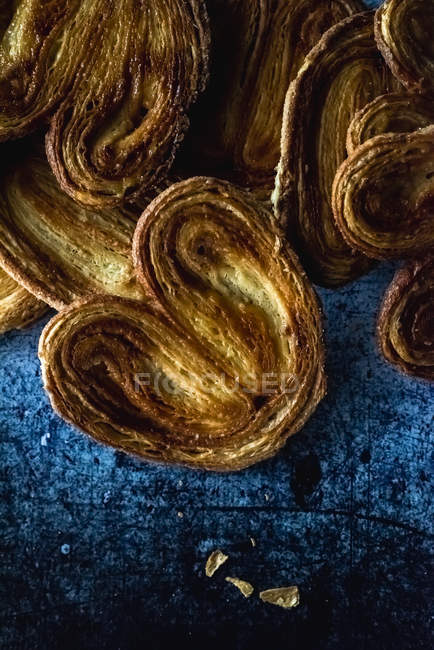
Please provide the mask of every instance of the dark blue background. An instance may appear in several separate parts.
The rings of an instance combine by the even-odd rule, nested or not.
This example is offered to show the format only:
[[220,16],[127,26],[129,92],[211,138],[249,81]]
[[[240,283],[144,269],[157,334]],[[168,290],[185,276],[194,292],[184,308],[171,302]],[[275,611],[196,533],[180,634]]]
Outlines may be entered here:
[[[430,560],[433,516],[431,500],[433,393],[429,386],[400,374],[381,360],[375,346],[375,318],[381,297],[393,274],[393,267],[385,265],[354,285],[336,292],[321,291],[327,320],[329,393],[303,432],[292,438],[277,458],[235,475],[218,475],[147,465],[94,443],[55,417],[42,390],[36,348],[42,325],[0,338],[0,407],[2,508],[1,515],[1,647],[6,649],[55,648],[166,648],[175,643],[190,648],[273,648],[321,650],[426,650],[431,646],[429,636]],[[245,578],[259,589],[290,584],[300,585],[301,605],[289,612],[258,601],[256,594],[246,601],[224,578],[227,574]],[[231,557],[212,581],[204,576],[205,557],[218,546]],[[253,549],[248,537],[254,537],[258,545]]]
[[[257,647],[272,641],[272,647],[307,649],[429,649],[429,564],[432,520],[430,474],[433,391],[428,385],[401,375],[382,361],[375,347],[375,320],[378,303],[393,274],[392,266],[378,269],[353,286],[335,292],[322,290],[327,322],[329,393],[303,432],[293,437],[277,458],[237,474],[219,475],[147,465],[94,443],[54,416],[42,389],[36,350],[41,326],[0,339],[0,387],[1,473],[3,484],[2,547],[5,552],[2,573],[2,639],[4,648],[163,648],[186,637],[189,647],[212,647],[217,636],[229,648]],[[224,582],[225,575],[244,577],[260,589],[298,583],[302,602],[297,610],[287,611],[261,603],[255,595],[246,601],[233,586]],[[203,567],[210,550],[222,547],[231,558],[212,581],[204,576]],[[248,537],[253,536],[258,544],[253,549]]]

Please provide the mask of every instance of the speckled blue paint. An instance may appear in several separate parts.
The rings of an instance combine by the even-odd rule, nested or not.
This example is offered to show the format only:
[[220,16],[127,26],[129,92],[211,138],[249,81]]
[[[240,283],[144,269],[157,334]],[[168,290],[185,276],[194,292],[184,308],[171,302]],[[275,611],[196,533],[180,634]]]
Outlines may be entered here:
[[[430,562],[432,555],[432,453],[433,391],[428,385],[401,375],[381,360],[375,346],[375,319],[380,299],[393,274],[393,267],[384,265],[356,284],[336,292],[320,291],[325,307],[328,356],[329,393],[302,433],[294,437],[276,458],[238,474],[218,475],[149,465],[100,446],[68,426],[53,414],[42,389],[36,349],[42,325],[0,338],[1,528],[1,647],[5,649],[167,648],[175,642],[189,648],[245,648],[266,647],[305,650],[426,650],[431,646],[429,634]],[[259,589],[295,583],[301,588],[301,605],[289,612],[261,603],[255,595],[246,601],[233,586],[223,581],[228,573],[249,580]],[[231,558],[212,581],[204,577],[203,566],[208,553],[220,546]]]

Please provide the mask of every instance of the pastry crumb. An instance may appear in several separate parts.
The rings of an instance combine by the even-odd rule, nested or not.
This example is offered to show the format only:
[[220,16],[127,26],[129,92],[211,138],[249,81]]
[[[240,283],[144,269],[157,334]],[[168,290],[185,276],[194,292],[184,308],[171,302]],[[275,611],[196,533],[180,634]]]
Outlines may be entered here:
[[228,582],[236,586],[245,598],[249,598],[253,594],[254,588],[249,582],[233,577],[228,577],[224,578]]
[[260,592],[259,596],[262,601],[279,606],[283,608],[288,609],[298,606],[300,601],[298,586],[291,586],[289,587],[273,588]]
[[212,577],[219,567],[227,561],[228,556],[224,554],[221,550],[217,549],[211,553],[207,560],[205,568],[205,572],[208,577]]

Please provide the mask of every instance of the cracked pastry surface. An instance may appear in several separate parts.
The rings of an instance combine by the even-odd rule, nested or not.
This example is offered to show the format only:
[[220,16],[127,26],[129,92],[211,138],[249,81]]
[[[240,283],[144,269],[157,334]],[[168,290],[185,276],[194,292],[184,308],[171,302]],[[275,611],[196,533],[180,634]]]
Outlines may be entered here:
[[21,137],[46,120],[50,121],[46,142],[48,158],[62,189],[82,204],[99,207],[116,205],[150,189],[166,174],[178,145],[188,125],[187,111],[206,81],[209,39],[208,22],[204,2],[200,0],[96,0],[19,0],[7,6],[0,19],[2,38],[0,45],[0,140]]
[[434,123],[434,103],[431,98],[423,95],[410,94],[409,92],[400,92],[380,96],[367,105],[355,115],[349,127],[347,135],[347,150],[350,155],[358,146],[375,136],[388,133],[409,133],[429,126]]
[[414,91],[434,93],[434,0],[387,0],[377,11],[375,21],[375,35],[379,48],[388,64],[395,75],[406,87]]
[[61,190],[46,161],[42,156],[33,152],[24,156],[7,172],[0,179],[0,265],[30,292],[56,309],[60,309],[80,297],[95,293],[105,293],[140,299],[144,295],[137,282],[131,255],[131,242],[140,212],[132,209],[108,208],[97,212],[77,204]]
[[333,209],[338,226],[349,245],[375,259],[416,258],[434,247],[434,125],[408,134],[387,134],[374,137],[356,149],[338,170],[333,187]]
[[45,386],[57,413],[98,440],[146,459],[220,471],[238,470],[273,455],[306,422],[325,393],[324,357],[320,308],[313,289],[292,250],[287,246],[268,209],[247,193],[225,182],[207,178],[193,178],[170,187],[151,203],[139,221],[134,238],[133,253],[139,279],[149,299],[141,302],[105,296],[84,300],[59,313],[43,330],[39,350]]
[[327,29],[344,18],[363,10],[363,3],[358,0],[211,0],[207,3],[212,33],[210,84],[192,112],[191,127],[177,161],[181,172],[212,174],[251,188],[268,200],[274,184],[275,169],[280,158],[280,131],[283,107],[289,82],[294,79],[307,54]]
[[289,87],[284,108],[281,147],[281,157],[277,173],[273,202],[277,218],[286,229],[288,237],[300,254],[303,265],[316,283],[331,287],[340,286],[356,278],[369,269],[371,264],[364,255],[355,252],[347,245],[334,221],[331,203],[332,184],[336,171],[346,156],[346,141],[349,124],[356,113],[377,96],[401,88],[386,66],[376,46],[373,31],[373,12],[364,12],[343,21],[328,31],[308,55],[297,77]]
[[11,330],[24,328],[39,319],[48,309],[47,305],[37,299],[12,279],[4,270],[0,268],[0,334],[3,334]]
[[419,261],[411,262],[397,272],[385,296],[379,317],[378,326],[378,333],[381,349],[386,359],[408,374],[429,380],[434,381],[434,258],[432,253]]

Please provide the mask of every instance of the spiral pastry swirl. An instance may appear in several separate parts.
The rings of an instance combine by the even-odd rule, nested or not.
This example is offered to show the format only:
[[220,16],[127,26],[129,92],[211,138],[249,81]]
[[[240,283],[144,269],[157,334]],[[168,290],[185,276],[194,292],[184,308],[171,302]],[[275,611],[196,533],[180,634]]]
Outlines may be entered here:
[[387,134],[374,137],[356,149],[338,170],[333,187],[333,207],[336,221],[345,239],[350,246],[375,259],[417,258],[434,247],[434,125],[409,134]]
[[374,136],[389,133],[409,133],[429,126],[434,123],[434,103],[428,96],[412,94],[406,92],[383,95],[375,99],[355,115],[349,127],[347,135],[347,148],[348,154],[353,153],[356,148]]
[[403,268],[397,272],[385,296],[379,318],[378,325],[378,332],[381,349],[386,359],[408,374],[429,380],[434,381],[434,258],[432,253],[420,261],[410,262]]
[[203,0],[50,0],[19,0],[10,4],[7,14],[0,21],[3,37],[0,46],[0,140],[20,137],[34,129],[44,120],[50,120],[46,143],[48,158],[55,174],[64,191],[84,205],[100,207],[117,205],[151,189],[166,173],[188,124],[186,112],[206,82],[209,38],[207,17]]
[[193,109],[191,127],[177,165],[181,174],[195,175],[199,172],[222,177],[254,190],[256,195],[269,201],[274,182],[275,171],[280,155],[280,136],[283,107],[289,82],[294,79],[303,63],[306,55],[328,28],[349,16],[364,9],[361,0],[208,0],[207,7],[209,12],[212,36],[210,82],[207,90]]
[[370,268],[371,264],[363,255],[356,253],[347,245],[334,221],[331,203],[333,180],[338,167],[346,157],[346,141],[349,124],[356,113],[378,95],[398,89],[399,85],[384,63],[374,41],[372,12],[365,12],[349,18],[328,30],[309,54],[297,77],[289,87],[284,109],[280,159],[273,198],[276,216],[285,227],[289,238],[300,254],[304,266],[314,281],[325,286],[336,287],[355,279]]
[[377,11],[375,21],[375,36],[380,50],[397,79],[409,89],[418,92],[425,92],[434,93],[434,0],[387,0]]
[[24,328],[37,320],[47,311],[48,307],[42,302],[38,300],[31,294],[18,284],[4,271],[0,267],[0,334],[3,334],[11,330]]
[[56,309],[61,309],[80,297],[97,293],[105,293],[140,299],[144,294],[137,282],[131,256],[131,242],[140,212],[138,208],[107,208],[97,211],[80,206],[61,190],[45,159],[37,152],[27,151],[0,179],[0,265],[24,287],[34,295]]
[[271,213],[248,193],[225,182],[207,178],[193,178],[170,187],[152,202],[141,217],[134,236],[133,253],[138,275],[149,301],[136,301],[104,296],[81,301],[58,314],[43,331],[39,350],[45,386],[55,409],[65,418],[98,440],[146,459],[220,471],[238,470],[273,455],[304,424],[325,393],[324,356],[320,310],[317,298],[297,259],[275,227]]

